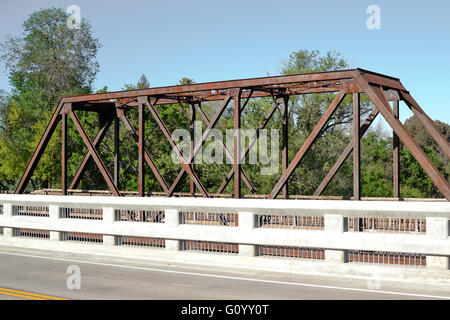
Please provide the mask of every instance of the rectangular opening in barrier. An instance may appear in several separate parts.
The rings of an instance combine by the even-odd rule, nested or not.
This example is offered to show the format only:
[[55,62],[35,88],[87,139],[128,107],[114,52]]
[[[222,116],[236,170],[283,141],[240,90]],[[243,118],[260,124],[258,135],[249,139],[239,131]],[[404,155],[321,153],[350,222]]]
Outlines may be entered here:
[[181,218],[182,224],[192,224],[205,225],[226,226],[238,226],[238,213],[214,213],[192,212],[181,212]]
[[160,223],[164,223],[165,219],[165,212],[156,210],[145,210],[123,209],[115,209],[115,220],[118,221],[142,222]]
[[426,267],[426,256],[422,254],[414,253],[406,253],[384,252],[375,251],[353,250],[348,251],[348,257],[349,263],[366,263],[371,264],[390,265],[394,266],[417,267]]
[[403,233],[426,234],[426,218],[411,218],[389,217],[346,217],[348,224],[348,232],[376,232],[399,233]]
[[14,228],[13,231],[13,236],[16,237],[32,238],[37,239],[50,239],[50,231],[48,230],[33,229],[27,228]]
[[4,205],[0,204],[0,215],[4,214],[3,213],[3,206]]
[[292,258],[303,259],[316,260],[325,260],[325,250],[320,248],[293,247],[287,246],[274,246],[260,245],[258,247],[257,256],[268,256],[273,257]]
[[239,245],[235,243],[229,243],[213,242],[205,241],[189,240],[185,240],[181,242],[181,250],[195,251],[200,252],[218,253],[231,254],[239,254]]
[[69,219],[77,219],[98,220],[102,220],[103,218],[103,211],[102,209],[80,208],[60,208],[60,218]]
[[3,227],[0,227],[0,235],[3,235],[4,233]]
[[103,236],[102,234],[92,233],[69,232],[62,232],[61,237],[62,241],[72,241],[76,242],[93,243],[103,243]]
[[157,238],[144,237],[132,236],[118,236],[117,239],[117,245],[121,246],[140,247],[162,248],[165,248],[165,239]]
[[271,228],[292,229],[315,230],[324,230],[324,217],[318,216],[301,216],[293,215],[261,214],[257,214],[257,228]]
[[47,206],[30,206],[24,205],[26,206],[13,206],[13,210],[12,214],[16,216],[26,216],[45,217],[49,217],[49,207]]

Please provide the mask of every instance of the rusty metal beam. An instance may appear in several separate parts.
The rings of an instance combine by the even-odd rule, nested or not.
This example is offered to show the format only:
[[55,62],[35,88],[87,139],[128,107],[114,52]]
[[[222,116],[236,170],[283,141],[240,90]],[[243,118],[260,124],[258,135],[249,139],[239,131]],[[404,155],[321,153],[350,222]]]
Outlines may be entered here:
[[[393,197],[396,198],[400,198],[400,142],[398,137],[396,133],[394,131],[393,133]],[[396,119],[399,119],[399,101],[397,100],[398,101],[393,101],[393,107],[394,115]]]
[[[148,164],[164,191],[166,193],[168,192],[169,188],[166,182],[162,176],[159,171],[146,148],[144,146],[144,155],[146,163]],[[135,142],[138,147],[139,145],[139,137],[130,121],[124,112],[122,113],[121,113],[119,117],[121,118],[123,123]]]
[[[194,150],[195,136],[195,129],[196,113],[196,109],[194,103],[190,103],[190,117],[189,121],[190,125],[190,154],[193,154]],[[194,181],[191,177],[190,180],[190,193],[193,197],[195,194],[195,185]],[[193,171],[195,171],[195,165],[193,160],[190,164],[192,172]],[[197,103],[200,104],[200,102]]]
[[61,135],[62,144],[61,148],[61,164],[62,168],[61,169],[61,183],[62,195],[67,195],[67,114],[63,112],[62,116],[62,120]]
[[87,147],[90,153],[106,182],[111,190],[115,196],[120,196],[120,194],[104,164],[99,155],[92,142],[88,136],[79,120],[75,113],[71,110],[70,115],[76,127]]
[[[336,173],[341,167],[347,158],[353,150],[354,143],[352,139],[346,147],[335,163],[314,193],[313,196],[320,196]],[[359,132],[359,137],[362,138],[367,130],[373,122],[377,116],[379,112],[375,107],[361,126]]]
[[241,131],[240,133],[241,127],[241,90],[237,89],[232,93],[233,97],[234,105],[234,159],[233,163],[234,177],[234,198],[240,198],[241,196],[241,155],[240,157],[241,151]]
[[295,169],[318,136],[321,131],[325,125],[334,113],[337,107],[339,106],[346,94],[345,92],[339,92],[334,99],[330,105],[322,116],[317,124],[300,149],[297,153],[285,172],[281,177],[269,195],[269,199],[273,199],[277,197],[278,194],[286,182],[290,177]]
[[[257,140],[259,136],[260,132],[260,130],[264,129],[267,124],[278,107],[276,103],[274,103],[269,111],[261,123],[259,127],[256,131],[255,134],[250,140],[247,145],[243,154],[242,155],[241,160],[243,160],[248,153],[251,148]],[[234,174],[234,170],[232,167],[227,176],[220,187],[219,188],[217,192],[217,194],[221,194],[224,190],[230,181]]]
[[[283,96],[280,98],[283,106],[282,111],[281,117],[282,129],[282,175],[285,175],[286,173],[289,162],[288,161],[288,106],[289,96]],[[283,187],[282,193],[284,198],[287,199],[289,194],[288,191],[288,182],[287,180]]]
[[450,160],[450,145],[446,138],[442,135],[432,119],[428,117],[420,106],[409,93],[405,92],[400,92],[402,99],[412,111],[428,132],[440,147],[445,154]]
[[360,168],[360,139],[359,135],[360,125],[360,93],[353,93],[353,200],[360,200],[361,196],[361,188],[360,184],[361,180],[360,173],[361,175]]
[[139,113],[138,136],[138,174],[139,196],[144,198],[145,188],[145,177],[144,154],[144,147],[145,135],[144,137],[145,129],[145,123],[144,119],[145,115],[145,111],[144,106],[148,101],[148,97],[138,97],[139,107]]
[[[204,197],[209,197],[208,192],[201,183],[196,173],[192,171],[190,165],[191,161],[186,161],[186,159],[176,144],[173,140],[170,132],[162,120],[154,106],[151,102],[147,100],[145,104],[151,113],[168,141],[171,145],[174,151],[180,160],[182,167],[194,181],[194,182]],[[193,156],[191,154],[191,159]],[[168,193],[170,193],[171,188]]]
[[[231,99],[231,95],[228,94],[222,102],[216,113],[210,122],[202,136],[200,140],[195,147],[193,152],[187,161],[187,163],[191,163],[198,152],[202,147],[204,142],[208,136],[211,130],[216,124],[222,114],[229,103]],[[170,188],[168,192],[168,196],[172,196],[173,193],[179,182],[184,175],[185,171],[184,167],[183,167],[176,178],[174,182]]]
[[[234,157],[230,150],[228,149],[221,138],[222,137],[217,137],[218,139],[217,141],[221,147],[225,152],[226,157],[227,157],[232,164],[234,161]],[[248,188],[252,193],[253,193],[257,192],[255,188],[248,177],[244,171],[245,170],[241,170],[241,177],[244,182]],[[209,126],[211,121],[199,104],[197,104],[197,107],[201,115],[207,126]],[[241,109],[241,111],[244,109],[247,103],[245,103]],[[232,172],[234,172],[233,169]]]
[[438,189],[447,200],[450,200],[450,185],[431,161],[425,153],[398,119],[396,119],[393,112],[381,89],[369,84],[368,80],[362,75],[357,75],[356,78],[360,86],[375,105],[387,122],[395,132],[404,145],[409,149],[411,153],[433,182]]
[[333,71],[301,74],[289,75],[266,77],[234,80],[194,84],[170,86],[164,87],[132,90],[76,96],[66,97],[66,102],[95,101],[102,100],[128,98],[142,96],[157,96],[163,94],[172,94],[192,92],[212,90],[223,90],[241,88],[248,88],[260,86],[264,86],[285,85],[295,83],[320,81],[329,80],[341,80],[353,78],[355,69],[349,70]]
[[61,99],[51,118],[28,164],[15,190],[15,194],[19,194],[23,193],[45,149],[57,126],[61,118],[60,113],[64,105],[65,101],[64,99]]
[[114,119],[114,167],[113,174],[114,182],[118,189],[120,190],[119,181],[119,177],[120,157],[120,153],[119,149],[120,141],[120,121],[119,117],[116,116]]
[[[69,189],[76,189],[87,167],[88,162],[91,157],[91,153],[88,151],[85,155],[69,187]],[[97,148],[99,146],[107,132],[112,123],[112,117],[105,121],[102,121],[102,123],[93,141],[94,148]]]

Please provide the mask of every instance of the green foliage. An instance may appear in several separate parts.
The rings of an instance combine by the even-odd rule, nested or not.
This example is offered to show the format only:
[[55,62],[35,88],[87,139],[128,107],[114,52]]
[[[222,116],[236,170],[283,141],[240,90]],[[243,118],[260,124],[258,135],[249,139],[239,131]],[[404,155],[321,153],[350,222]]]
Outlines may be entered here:
[[[91,26],[83,20],[79,29],[68,29],[66,25],[67,15],[62,9],[50,8],[35,12],[23,23],[23,35],[9,38],[1,44],[1,59],[9,73],[10,82],[13,88],[11,95],[3,96],[0,108],[0,120],[1,124],[0,139],[0,159],[2,160],[0,168],[0,180],[17,181],[24,170],[49,121],[55,107],[62,96],[91,93],[92,83],[98,70],[98,64],[95,58],[100,43],[92,36]],[[61,145],[56,137],[61,133],[59,127],[50,142],[34,174],[32,182],[37,187],[48,187],[59,183],[60,169]],[[76,148],[75,143],[69,146]]]

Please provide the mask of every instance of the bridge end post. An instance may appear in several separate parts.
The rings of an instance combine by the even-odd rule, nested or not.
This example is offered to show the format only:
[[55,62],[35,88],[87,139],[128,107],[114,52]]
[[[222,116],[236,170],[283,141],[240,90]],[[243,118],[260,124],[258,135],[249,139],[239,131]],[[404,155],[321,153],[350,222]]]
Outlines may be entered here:
[[[445,217],[427,217],[426,220],[427,231],[426,232],[427,237],[434,240],[447,240],[450,235],[449,230],[450,220]],[[450,270],[449,256],[440,256],[426,255],[426,265],[427,269],[442,270]]]

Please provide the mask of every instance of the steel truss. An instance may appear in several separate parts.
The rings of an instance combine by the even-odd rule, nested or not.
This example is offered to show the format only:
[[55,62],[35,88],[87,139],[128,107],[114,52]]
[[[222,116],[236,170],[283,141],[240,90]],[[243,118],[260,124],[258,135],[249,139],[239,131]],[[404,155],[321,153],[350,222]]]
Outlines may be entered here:
[[[423,110],[401,83],[399,79],[360,69],[279,76],[172,86],[67,97],[61,99],[14,193],[23,193],[47,145],[59,122],[62,126],[62,194],[66,195],[69,189],[76,189],[91,157],[99,169],[113,195],[120,196],[118,176],[119,160],[119,143],[118,134],[120,119],[138,146],[139,164],[139,196],[145,196],[144,184],[145,163],[151,169],[166,196],[171,197],[186,173],[190,179],[190,194],[194,195],[197,189],[203,197],[219,196],[229,183],[234,179],[234,198],[241,198],[241,180],[256,197],[257,191],[242,168],[241,163],[275,112],[279,111],[282,125],[282,175],[267,198],[288,198],[288,180],[347,94],[353,95],[353,124],[352,139],[313,195],[319,197],[349,155],[353,152],[353,199],[360,200],[360,140],[378,114],[382,115],[393,130],[394,155],[393,160],[393,193],[395,198],[400,198],[399,155],[399,141],[405,145],[445,198],[450,201],[450,185],[399,120],[399,101],[404,101],[420,121],[448,158],[450,158],[450,144]],[[232,166],[225,179],[215,194],[206,190],[195,171],[194,158],[232,100],[234,104],[234,150],[229,150],[221,140],[219,142]],[[291,162],[288,161],[288,102],[291,95],[322,93],[336,92],[335,97]],[[144,144],[145,110],[150,113],[181,161],[182,168],[172,184],[168,184],[160,173]],[[189,157],[183,155],[155,106],[174,103],[190,105],[190,119],[191,140]],[[272,97],[273,104],[253,137],[241,153],[239,130],[241,126],[241,115],[250,99],[259,97]],[[88,150],[71,184],[67,187],[67,115],[72,119]],[[114,123],[114,172],[111,176],[97,151],[107,131]],[[89,138],[76,114],[77,110],[96,112],[99,118],[99,129],[93,140]],[[374,108],[365,121],[360,125],[360,96],[362,92],[373,102]],[[195,145],[193,132],[197,111],[206,124],[206,128],[199,142]],[[201,104],[206,101],[222,101],[213,118],[206,116]],[[136,130],[126,115],[128,108],[137,107],[139,111],[139,124]]]

